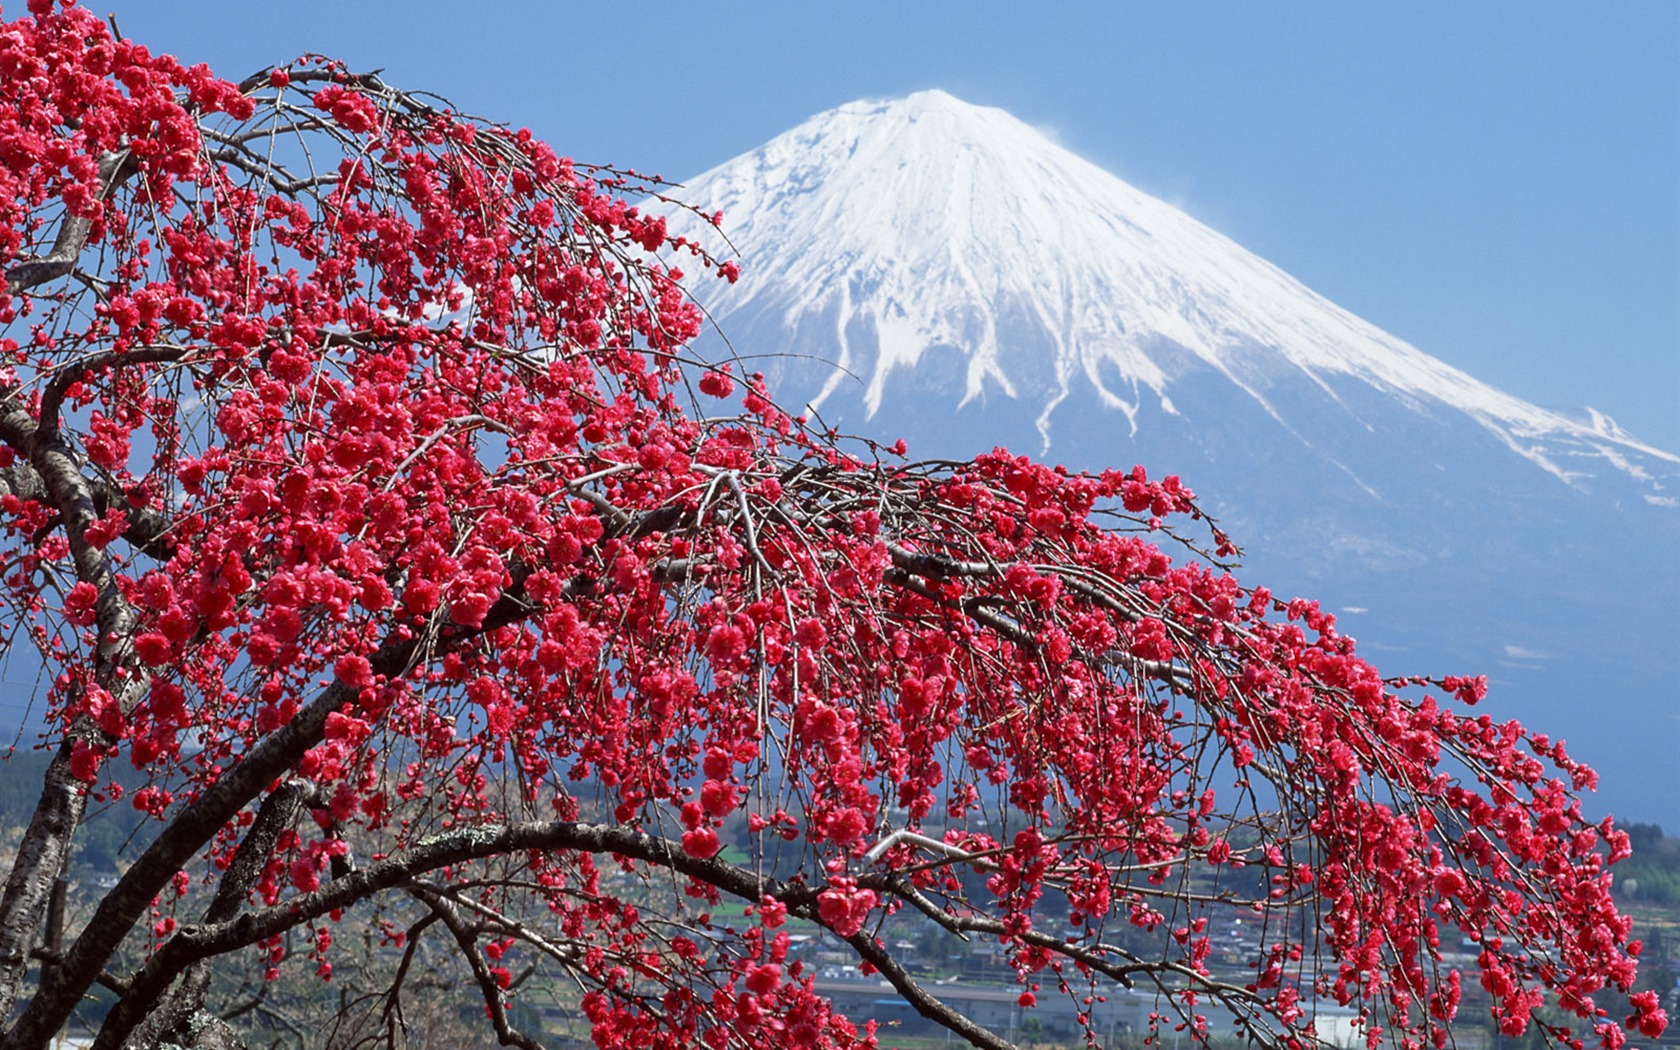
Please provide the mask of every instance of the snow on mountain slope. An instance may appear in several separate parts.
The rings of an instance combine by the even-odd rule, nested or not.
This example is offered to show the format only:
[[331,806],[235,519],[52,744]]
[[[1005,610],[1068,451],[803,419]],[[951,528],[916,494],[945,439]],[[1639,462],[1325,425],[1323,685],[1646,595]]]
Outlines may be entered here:
[[[1607,773],[1597,810],[1674,824],[1680,786],[1680,557],[1680,457],[1635,439],[1598,411],[1567,415],[1504,394],[1364,322],[1206,226],[1074,155],[1010,115],[931,91],[894,101],[861,101],[832,110],[689,182],[677,195],[707,212],[720,208],[743,271],[736,285],[701,278],[691,289],[719,327],[699,349],[739,355],[787,407],[814,403],[823,423],[888,441],[905,436],[915,456],[965,456],[1002,444],[1083,469],[1144,463],[1152,473],[1180,473],[1247,551],[1243,577],[1344,611],[1343,626],[1390,672],[1489,672],[1494,682],[1488,710],[1547,729]],[[668,211],[672,230],[716,247],[718,234],[689,212]]]
[[916,371],[934,348],[953,348],[961,355],[960,404],[1006,400],[1031,408],[1045,451],[1055,445],[1055,412],[1074,391],[1088,390],[1136,431],[1144,405],[1177,415],[1172,388],[1188,369],[1211,368],[1304,442],[1312,443],[1310,422],[1289,418],[1272,397],[1277,388],[1306,380],[1337,402],[1344,377],[1390,395],[1406,406],[1441,405],[1469,416],[1511,450],[1570,484],[1613,472],[1639,482],[1649,502],[1673,504],[1680,457],[1637,441],[1597,413],[1584,424],[1502,393],[1366,323],[1210,228],[1070,152],[1001,109],[973,106],[935,89],[892,101],[857,101],[816,117],[686,184],[683,199],[724,211],[728,236],[742,254],[743,276],[735,286],[696,289],[728,334],[732,315],[778,320],[786,332],[827,329],[829,346],[799,348],[837,364],[806,396],[819,411],[839,392],[858,385],[868,416],[879,414],[892,386]]

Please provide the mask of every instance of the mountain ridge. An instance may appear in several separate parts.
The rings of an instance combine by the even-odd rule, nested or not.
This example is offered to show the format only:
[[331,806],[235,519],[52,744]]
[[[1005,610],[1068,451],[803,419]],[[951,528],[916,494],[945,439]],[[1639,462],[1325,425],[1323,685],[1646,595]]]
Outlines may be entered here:
[[[883,439],[906,438],[915,456],[965,458],[998,445],[1045,454],[1075,470],[1134,465],[1181,476],[1245,549],[1243,579],[1322,600],[1388,673],[1489,673],[1494,685],[1487,709],[1570,739],[1572,752],[1616,774],[1592,806],[1645,820],[1680,820],[1680,560],[1680,457],[1629,434],[1599,409],[1547,410],[1500,391],[1365,322],[1205,225],[1069,152],[1006,113],[928,91],[904,99],[855,102],[821,114],[687,183],[681,196],[707,212],[721,208],[743,272],[734,286],[700,279],[690,286],[719,329],[696,345],[708,357],[736,355],[789,407],[807,404],[819,425]],[[667,210],[672,232],[709,243],[717,234],[695,215]]]
[[[856,374],[867,420],[879,415],[895,371],[913,370],[934,347],[953,347],[964,355],[960,407],[990,395],[1038,402],[1039,453],[1053,450],[1055,409],[1083,381],[1136,432],[1139,407],[1150,400],[1172,415],[1174,374],[1148,339],[1164,337],[1217,371],[1287,427],[1265,393],[1280,368],[1294,368],[1326,390],[1326,375],[1350,375],[1401,398],[1429,398],[1471,416],[1515,452],[1567,483],[1581,486],[1605,471],[1652,483],[1643,494],[1650,502],[1673,506],[1680,457],[1601,422],[1609,417],[1586,407],[1587,423],[1508,395],[1374,327],[1200,222],[1079,157],[1000,109],[974,106],[936,89],[895,100],[858,101],[828,111],[689,182],[684,192],[733,218],[731,236],[750,261],[734,288],[704,294],[717,318],[745,311],[831,320],[838,365],[807,400],[821,411]],[[1031,391],[998,336],[1004,326],[1036,330],[1015,345],[1047,342],[1052,349],[1054,389]]]

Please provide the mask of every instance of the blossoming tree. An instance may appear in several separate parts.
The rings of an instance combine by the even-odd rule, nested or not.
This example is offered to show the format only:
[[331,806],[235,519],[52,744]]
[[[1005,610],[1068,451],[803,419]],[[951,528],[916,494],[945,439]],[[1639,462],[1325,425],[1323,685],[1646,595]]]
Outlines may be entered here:
[[[1088,1028],[1105,992],[1138,985],[1159,997],[1158,1023],[1200,1033],[1215,1010],[1267,1044],[1310,1045],[1316,1003],[1356,1009],[1372,1042],[1445,1044],[1464,990],[1441,945],[1477,944],[1471,973],[1506,1033],[1539,1023],[1574,1047],[1663,1029],[1655,999],[1630,994],[1638,949],[1608,890],[1626,835],[1583,819],[1576,795],[1594,776],[1547,738],[1470,713],[1479,680],[1384,680],[1316,606],[1240,585],[1216,560],[1234,552],[1174,478],[1075,475],[998,451],[965,463],[908,463],[901,448],[845,447],[779,411],[759,382],[684,353],[702,318],[660,258],[735,275],[619,198],[650,188],[631,173],[581,169],[535,140],[312,58],[234,84],[123,39],[80,8],[38,0],[0,31],[0,544],[7,646],[44,662],[36,703],[53,757],[0,900],[0,1043],[44,1048],[93,985],[113,990],[96,1047],[218,1040],[211,964],[233,953],[331,976],[334,925],[358,917],[383,931],[388,972],[356,976],[400,1046],[406,973],[418,941],[444,944],[501,1043],[542,1045],[509,1007],[537,974],[566,980],[598,1046],[875,1046],[874,1024],[841,1016],[789,945],[790,924],[823,929],[917,1012],[979,1047],[1009,1043],[950,1007],[881,932],[907,915],[1000,947],[1026,1005],[1071,996]],[[52,894],[92,801],[136,807],[152,822],[123,873],[61,942],[42,943]],[[1267,933],[1235,979],[1215,969],[1207,914],[1217,906],[1260,918]]]

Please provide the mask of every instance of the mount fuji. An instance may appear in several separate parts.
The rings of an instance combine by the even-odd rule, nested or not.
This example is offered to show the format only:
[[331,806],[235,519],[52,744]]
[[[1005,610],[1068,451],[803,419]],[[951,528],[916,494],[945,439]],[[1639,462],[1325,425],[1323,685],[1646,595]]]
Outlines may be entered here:
[[[1179,473],[1246,551],[1243,579],[1319,598],[1386,673],[1485,671],[1493,681],[1490,710],[1564,738],[1603,773],[1603,790],[1588,806],[1643,820],[1680,819],[1680,455],[1638,440],[1593,408],[1565,414],[1505,394],[1358,318],[1210,228],[1077,156],[1007,113],[929,90],[899,100],[855,102],[820,115],[684,185],[681,199],[703,210],[721,209],[743,273],[736,285],[695,281],[693,291],[717,325],[701,346],[766,374],[780,400],[846,432],[909,440],[913,455],[967,456],[1000,444],[1082,469],[1143,464],[1154,474]],[[715,244],[716,233],[691,212],[668,210],[672,232]]]

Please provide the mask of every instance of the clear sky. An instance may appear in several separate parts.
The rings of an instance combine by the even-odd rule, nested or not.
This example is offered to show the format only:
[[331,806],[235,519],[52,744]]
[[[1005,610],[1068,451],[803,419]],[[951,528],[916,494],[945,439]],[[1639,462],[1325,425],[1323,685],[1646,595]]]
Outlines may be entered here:
[[1497,386],[1542,405],[1597,407],[1653,445],[1680,452],[1680,5],[1671,0],[1506,4],[1001,3],[984,2],[706,3],[444,2],[440,0],[90,0],[96,11],[114,10],[123,33],[234,78],[309,51],[328,53],[404,86],[437,91],[467,111],[531,128],[565,154],[684,179],[749,149],[812,114],[854,99],[940,87],[970,101],[1004,107],[1148,192],[1168,199],[1366,319]]

